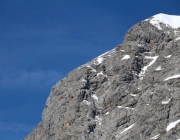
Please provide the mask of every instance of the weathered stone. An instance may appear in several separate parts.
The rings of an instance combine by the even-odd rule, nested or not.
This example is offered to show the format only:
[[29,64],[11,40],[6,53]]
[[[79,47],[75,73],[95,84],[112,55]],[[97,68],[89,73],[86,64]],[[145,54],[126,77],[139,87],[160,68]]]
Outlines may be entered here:
[[[112,50],[98,57],[84,65],[79,67],[71,72],[54,86],[52,88],[50,95],[47,100],[42,116],[42,120],[38,125],[24,140],[116,140],[148,140],[158,135],[155,139],[164,140],[176,140],[180,138],[180,123],[168,131],[166,129],[169,124],[180,119],[180,78],[178,77],[167,80],[164,79],[172,76],[180,74],[180,40],[175,40],[180,34],[174,34],[173,29],[163,24],[161,26],[164,30],[160,30],[148,22],[150,21],[143,21],[130,28],[126,34],[123,43]],[[98,62],[98,60],[102,60],[102,62]]]

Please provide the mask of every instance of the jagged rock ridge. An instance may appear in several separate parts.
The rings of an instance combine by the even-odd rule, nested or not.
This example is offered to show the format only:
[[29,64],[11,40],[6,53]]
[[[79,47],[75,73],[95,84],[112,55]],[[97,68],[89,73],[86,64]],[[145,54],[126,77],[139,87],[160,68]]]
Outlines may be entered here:
[[[164,14],[159,14],[138,23],[128,30],[125,36],[123,43],[119,45],[112,50],[98,57],[84,65],[79,67],[71,72],[54,86],[52,87],[50,95],[47,100],[42,116],[42,120],[37,126],[24,140],[148,140],[152,139],[165,140],[176,140],[180,139],[180,65],[180,27],[179,16],[172,16]],[[171,26],[169,21],[164,19],[169,18],[174,21],[179,21],[179,26],[174,27],[177,23]]]

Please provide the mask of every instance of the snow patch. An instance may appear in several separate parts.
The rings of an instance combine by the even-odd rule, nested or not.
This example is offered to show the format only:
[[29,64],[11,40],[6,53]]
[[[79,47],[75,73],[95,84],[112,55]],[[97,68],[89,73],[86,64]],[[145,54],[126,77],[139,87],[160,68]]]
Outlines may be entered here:
[[151,138],[152,139],[158,139],[160,135],[161,134],[157,134],[157,135]]
[[170,58],[172,56],[170,55],[166,56],[163,58]]
[[94,94],[93,93],[92,98],[95,98],[93,99],[98,100],[98,97]]
[[152,59],[152,60],[148,65],[143,67],[142,70],[139,75],[140,79],[142,80],[145,73],[148,67],[152,65],[156,60],[159,56],[155,56],[153,57],[149,56],[145,56],[146,59]]
[[128,59],[131,57],[128,55],[124,55],[124,57],[120,60]]
[[176,125],[180,122],[180,118],[179,120],[173,122],[168,125],[166,129],[167,132],[173,128],[177,126]]
[[96,65],[97,65],[101,64],[104,60],[106,58],[102,58],[106,56],[104,55],[106,55],[110,57],[112,55],[109,55],[115,52],[115,49],[113,49],[111,50],[106,52],[102,54],[95,59],[94,58],[94,62],[92,62]]
[[134,94],[130,94],[130,96],[133,96],[134,97],[138,95]]
[[151,19],[147,19],[144,21],[148,21],[149,20],[151,24],[155,26],[160,30],[162,30],[162,28],[160,26],[161,23],[166,24],[166,26],[168,26],[172,28],[176,28],[180,27],[180,21],[179,23],[180,19],[180,16],[173,15],[169,15],[161,13],[156,15],[155,14],[152,18],[151,16]]
[[103,62],[103,58],[102,57],[98,57],[97,60],[98,64],[102,63]]
[[167,80],[173,79],[180,78],[180,74],[177,74],[179,75],[175,75],[167,78],[163,81],[169,81]]
[[88,81],[83,78],[81,81],[83,82],[87,82]]
[[107,115],[110,113],[108,112],[106,113],[104,114]]
[[168,101],[162,101],[162,104],[167,104],[171,101],[171,97]]
[[160,66],[156,68],[155,71],[161,71],[162,69],[162,67]]

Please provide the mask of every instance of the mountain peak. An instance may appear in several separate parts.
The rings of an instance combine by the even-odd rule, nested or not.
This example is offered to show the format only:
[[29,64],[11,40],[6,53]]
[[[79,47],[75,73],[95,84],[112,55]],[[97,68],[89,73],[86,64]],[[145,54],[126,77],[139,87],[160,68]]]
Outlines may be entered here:
[[[125,36],[124,42],[112,50],[103,54],[98,57],[74,70],[61,80],[52,88],[44,109],[42,115],[42,120],[38,125],[24,140],[109,140],[148,140],[152,139],[167,140],[176,140],[180,138],[180,110],[179,106],[180,90],[180,61],[179,57],[180,47],[180,30],[174,28],[177,27],[179,17],[162,14],[158,14],[144,21],[138,23],[129,29]],[[161,30],[152,25],[153,21],[158,21],[157,24],[163,29]]]
[[161,29],[160,24],[163,24],[171,28],[172,28],[176,29],[180,27],[180,16],[176,15],[170,15],[162,13],[158,13],[160,14],[157,14],[145,20],[146,21],[148,21],[153,25],[157,27],[158,27],[158,29],[162,30],[162,27]]

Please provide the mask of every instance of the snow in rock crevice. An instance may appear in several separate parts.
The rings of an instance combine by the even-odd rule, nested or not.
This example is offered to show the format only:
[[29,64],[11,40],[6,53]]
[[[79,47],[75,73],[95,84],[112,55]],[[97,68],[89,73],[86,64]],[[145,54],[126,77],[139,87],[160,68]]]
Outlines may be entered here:
[[133,97],[137,96],[137,94],[130,94],[130,96],[134,96]]
[[110,57],[112,53],[113,54],[115,51],[115,49],[113,49],[111,50],[106,52],[102,54],[96,58],[95,58],[93,62],[95,65],[99,65],[100,64],[105,60],[107,56]]
[[171,100],[171,98],[166,101],[162,101],[162,104],[168,104]]
[[117,135],[116,134],[116,138],[117,138],[125,132],[132,128],[135,124],[134,124],[130,125],[130,126],[126,128]]
[[150,139],[158,139],[160,135],[161,134],[158,134],[153,137]]
[[179,120],[172,122],[167,126],[166,130],[167,132],[173,128],[177,126],[176,125],[180,122],[180,118]]
[[98,101],[98,99],[97,95],[94,94],[93,93],[92,98]]
[[168,81],[168,80],[180,78],[180,74],[176,74],[178,75],[174,75],[165,79],[164,81]]
[[103,62],[104,58],[100,57],[98,57],[97,60],[98,63],[96,64],[99,64]]
[[180,40],[180,37],[179,37],[174,40],[176,41]]
[[161,71],[162,69],[162,67],[160,66],[156,68],[155,71]]
[[120,106],[116,106],[120,109],[129,109],[134,110],[134,108],[126,107]]
[[148,67],[152,65],[154,62],[155,64],[156,59],[160,56],[155,56],[153,57],[149,56],[145,56],[146,59],[152,59],[152,60],[148,65],[143,67],[139,75],[140,78],[143,79],[143,77]]
[[108,115],[109,113],[110,112],[106,112],[105,115]]
[[166,56],[163,58],[170,58],[172,56],[170,55]]
[[124,55],[124,57],[120,60],[128,59],[131,57],[128,55]]

